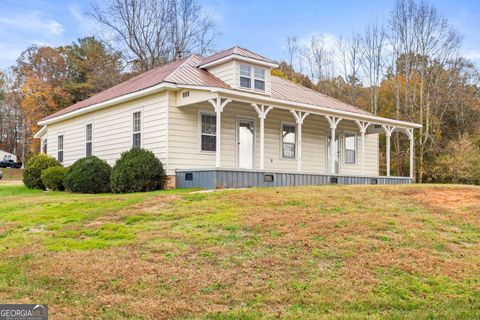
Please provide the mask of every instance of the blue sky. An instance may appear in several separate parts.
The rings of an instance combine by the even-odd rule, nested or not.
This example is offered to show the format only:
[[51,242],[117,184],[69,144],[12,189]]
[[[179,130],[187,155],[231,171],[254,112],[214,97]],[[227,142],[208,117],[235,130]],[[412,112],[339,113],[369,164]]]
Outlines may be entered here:
[[[386,17],[391,9],[393,0],[358,1],[330,1],[318,0],[288,1],[246,0],[238,1],[216,0],[198,0],[213,17],[221,34],[216,43],[217,49],[224,49],[238,44],[274,59],[280,60],[285,57],[284,43],[287,35],[296,35],[302,38],[307,38],[316,33],[347,37],[354,31],[361,31],[365,23]],[[83,36],[97,34],[94,25],[84,14],[91,2],[90,0],[0,0],[0,68],[6,68],[12,65],[19,54],[31,44],[56,46],[70,43]],[[464,37],[463,54],[480,66],[480,1],[472,0],[430,0],[449,21]]]

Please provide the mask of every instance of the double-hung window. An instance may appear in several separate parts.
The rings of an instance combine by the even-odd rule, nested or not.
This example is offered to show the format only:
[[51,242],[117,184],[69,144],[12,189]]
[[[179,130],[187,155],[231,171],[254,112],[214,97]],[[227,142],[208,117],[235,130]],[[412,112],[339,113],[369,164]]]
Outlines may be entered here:
[[287,159],[295,159],[296,155],[296,126],[291,124],[282,124],[282,158]]
[[252,81],[251,76],[251,68],[250,66],[241,64],[240,67],[240,87],[244,88],[251,89],[251,85]]
[[85,153],[86,157],[92,156],[93,152],[93,132],[92,125],[91,123],[86,125],[86,134],[85,143],[86,141],[85,149]]
[[259,90],[260,91],[265,91],[265,74],[266,72],[264,68],[255,67],[243,64],[240,64],[240,87],[242,88]]
[[355,164],[356,162],[356,135],[353,133],[344,132],[344,146],[345,164]]
[[134,112],[132,116],[133,117],[132,122],[132,146],[140,148],[141,146],[141,134],[142,136],[141,128],[142,130],[141,121],[141,111],[137,111],[139,112]]
[[63,135],[59,135],[58,138],[57,156],[57,160],[61,163],[63,163],[64,159],[64,150],[63,152],[64,146],[64,137]]
[[45,154],[47,154],[48,149],[47,146],[48,139],[46,137],[43,141],[42,149],[42,153]]
[[212,114],[200,113],[201,123],[201,127],[200,131],[201,139],[200,143],[201,145],[201,151],[214,152],[216,151],[216,116]]

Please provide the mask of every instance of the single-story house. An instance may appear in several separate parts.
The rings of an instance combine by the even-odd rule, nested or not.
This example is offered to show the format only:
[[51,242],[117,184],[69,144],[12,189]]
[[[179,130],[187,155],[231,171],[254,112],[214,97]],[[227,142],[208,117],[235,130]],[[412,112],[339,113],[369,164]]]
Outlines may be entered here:
[[0,161],[5,160],[14,160],[12,161],[17,162],[17,156],[11,153],[5,152],[7,151],[0,150]]
[[[142,74],[42,119],[39,123],[42,127],[35,137],[41,139],[41,151],[55,157],[64,165],[70,165],[80,158],[95,155],[113,165],[122,152],[133,147],[140,147],[153,151],[162,162],[169,177],[169,186],[218,188],[227,187],[269,186],[339,183],[411,183],[413,178],[413,130],[422,125],[376,116],[366,111],[272,74],[272,69],[277,67],[277,62],[248,50],[237,46],[206,57],[195,55],[180,59]],[[390,177],[390,137],[393,131],[403,131],[410,139],[410,177]],[[387,176],[379,176],[379,132],[387,135]]]

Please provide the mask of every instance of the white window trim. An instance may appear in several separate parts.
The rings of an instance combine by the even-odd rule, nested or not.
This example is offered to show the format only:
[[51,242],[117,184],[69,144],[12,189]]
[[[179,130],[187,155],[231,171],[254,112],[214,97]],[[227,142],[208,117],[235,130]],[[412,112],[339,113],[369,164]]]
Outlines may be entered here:
[[[62,165],[65,161],[65,136],[64,132],[59,132],[57,135],[57,159]],[[62,149],[59,148],[59,137],[62,136]],[[60,151],[62,151],[62,161],[60,161],[58,156]]]
[[84,125],[85,130],[84,133],[84,152],[85,158],[87,155],[87,142],[90,142],[86,140],[87,132],[87,126],[90,125],[91,125],[92,131],[91,143],[92,147],[92,157],[94,154],[94,142],[93,144],[94,138],[94,127],[93,122],[86,122]]
[[[328,129],[324,132],[326,132],[324,142],[325,140],[325,174],[330,174],[328,169],[330,164],[329,159],[330,154],[328,149],[329,147],[328,138],[331,133],[331,129]],[[335,135],[338,135],[339,147],[340,153],[339,151],[338,170],[338,175],[342,174],[343,149],[342,144],[342,140],[343,142],[341,131],[340,133],[337,129]]]
[[[140,108],[132,109],[130,113],[130,135],[131,139],[130,148],[133,148],[133,134],[136,133],[140,133],[140,138],[141,136],[140,143],[140,148],[143,148],[144,136],[144,116],[143,107]],[[136,132],[133,131],[134,125],[133,114],[139,112],[140,112],[140,122],[141,120],[140,127],[140,131]]]
[[[280,155],[279,153],[280,160],[291,161],[297,161],[298,153],[298,127],[296,123],[284,121],[281,121],[280,127],[280,131],[279,135],[280,139]],[[286,125],[293,126],[295,129],[295,157],[293,158],[287,158],[283,157],[283,126]]]
[[[42,141],[41,144],[41,153],[47,155],[48,153],[48,138],[44,138],[40,141]],[[47,144],[47,148],[45,151],[45,141]]]
[[253,163],[252,170],[256,168],[256,152],[257,144],[256,140],[257,140],[256,118],[245,116],[238,115],[236,116],[235,127],[235,150],[236,164],[236,168],[239,169],[239,159],[238,155],[239,155],[238,151],[239,143],[239,125],[240,121],[244,120],[245,121],[252,121],[253,123],[254,132],[253,143]]
[[[253,65],[244,63],[238,63],[238,88],[240,89],[257,92],[262,93],[266,93],[267,91],[267,70],[266,68]],[[241,75],[241,68],[242,64],[244,66],[248,66],[250,69],[250,75],[249,77]],[[241,86],[241,82],[240,78],[243,77],[250,78],[250,88],[245,87]],[[260,69],[262,69],[264,73],[264,77],[263,79],[257,78],[255,76],[255,68]],[[264,90],[256,89],[255,86],[255,80],[259,80],[264,82]]]
[[[357,132],[348,130],[343,130],[342,138],[343,144],[344,145],[339,147],[341,147],[341,153],[343,165],[348,166],[357,166],[358,164],[359,151],[358,144],[358,136]],[[346,143],[345,138],[346,140],[346,134],[349,134],[354,135],[355,139],[355,162],[353,163],[348,163],[347,164],[345,155],[346,147]]]
[[[211,111],[205,110],[198,110],[197,131],[197,143],[198,147],[197,149],[199,154],[208,154],[212,155],[216,154],[216,151],[214,151],[202,150],[201,138],[202,136],[202,118],[201,120],[202,115],[216,116],[216,113]],[[215,136],[217,137],[219,128],[216,128],[216,132]]]

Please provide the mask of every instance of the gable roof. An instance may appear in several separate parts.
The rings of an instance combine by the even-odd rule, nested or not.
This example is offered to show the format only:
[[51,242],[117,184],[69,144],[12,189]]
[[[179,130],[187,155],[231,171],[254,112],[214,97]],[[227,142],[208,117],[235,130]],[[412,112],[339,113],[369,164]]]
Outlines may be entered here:
[[233,47],[212,55],[204,58],[202,60],[198,65],[198,67],[201,67],[217,60],[219,60],[232,55],[236,55],[242,57],[256,60],[264,62],[269,63],[275,64],[275,61],[253,52],[247,49],[238,46]]
[[[228,89],[234,91],[245,91],[235,89],[230,86],[206,70],[200,68],[201,65],[207,63],[226,57],[232,54],[239,54],[254,59],[262,59],[266,62],[273,62],[271,60],[245,49],[238,47],[234,47],[214,55],[205,58],[198,55],[193,55],[150,70],[82,101],[78,102],[47,117],[40,121],[52,119],[85,108],[136,92],[144,90],[163,83],[169,83],[177,85],[184,85]],[[311,89],[302,86],[286,79],[271,75],[271,93],[270,97],[288,102],[293,102],[306,104],[343,111],[367,115],[372,115],[371,113]],[[262,93],[257,95],[264,96]]]
[[149,88],[163,82],[168,82],[178,84],[185,84],[203,86],[208,86],[224,88],[231,88],[228,85],[207,71],[196,67],[197,64],[201,61],[202,57],[197,55],[192,55],[190,57],[178,60],[156,68],[141,74],[79,102],[46,117],[41,121],[50,119],[81,109],[125,95]]
[[374,115],[369,112],[344,102],[329,96],[295,83],[287,79],[272,75],[271,80],[271,97],[287,101],[308,104],[322,107],[326,107],[338,110],[369,115]]

